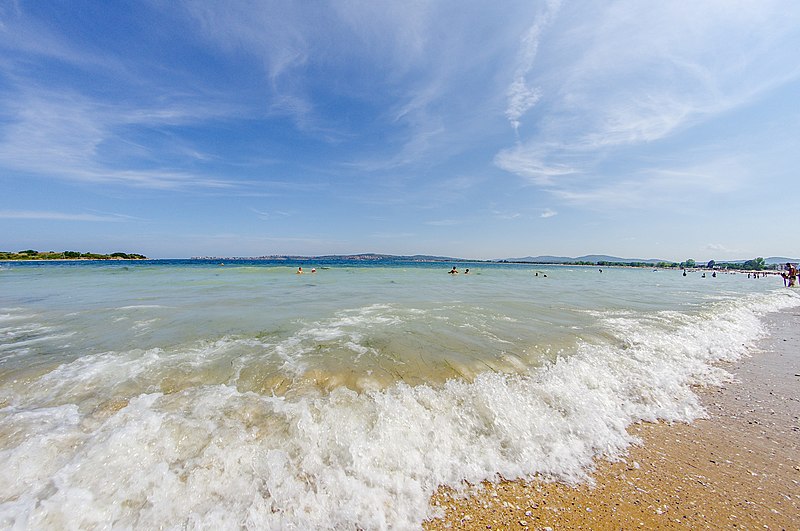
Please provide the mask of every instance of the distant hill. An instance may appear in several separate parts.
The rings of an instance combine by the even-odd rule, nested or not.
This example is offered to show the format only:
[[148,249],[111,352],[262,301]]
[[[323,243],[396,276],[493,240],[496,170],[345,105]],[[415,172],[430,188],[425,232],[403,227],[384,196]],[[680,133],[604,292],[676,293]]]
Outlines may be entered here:
[[521,262],[544,263],[563,263],[577,261],[576,258],[561,256],[541,255],[539,256],[531,256],[516,258],[511,258],[499,259],[495,261],[508,262]]
[[673,261],[658,259],[650,259],[624,258],[607,255],[586,255],[578,257],[552,256],[550,255],[542,255],[538,256],[531,256],[520,258],[509,258],[498,261],[515,262],[546,263],[559,264],[565,263],[588,262],[594,263],[601,262],[626,263],[642,263],[655,264],[663,262],[671,263]]
[[254,257],[250,259],[287,260],[301,261],[320,260],[342,260],[365,261],[397,260],[423,262],[464,262],[473,261],[468,259],[429,255],[394,255],[375,253],[358,253],[360,254],[338,255],[323,255],[311,256],[289,255],[274,255]]
[[[538,256],[530,256],[519,258],[508,258],[495,261],[506,262],[539,263],[542,264],[565,264],[583,262],[595,263],[600,262],[623,263],[637,263],[656,264],[664,262],[669,263],[673,263],[673,261],[660,259],[651,259],[625,258],[607,255],[587,255],[576,257],[572,257],[545,255]],[[796,258],[780,257],[769,257],[764,259],[767,265],[791,263],[800,263],[800,259]],[[742,264],[753,258],[738,260],[715,260],[717,263]],[[697,261],[698,265],[706,264],[706,261]]]
[[796,263],[800,262],[800,259],[796,258],[778,257],[769,257],[765,259],[765,263],[770,264],[777,264]]

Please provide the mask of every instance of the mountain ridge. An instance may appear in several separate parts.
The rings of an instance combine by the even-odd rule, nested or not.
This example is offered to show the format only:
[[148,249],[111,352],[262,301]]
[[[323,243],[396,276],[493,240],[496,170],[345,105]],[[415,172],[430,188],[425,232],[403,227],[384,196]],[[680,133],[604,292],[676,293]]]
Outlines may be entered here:
[[[542,263],[565,264],[582,262],[644,263],[650,264],[667,263],[680,263],[671,260],[655,259],[626,258],[608,255],[593,254],[576,257],[556,256],[550,255],[530,256],[519,258],[507,258],[494,261],[528,263]],[[775,264],[796,263],[800,262],[799,258],[777,257],[772,256],[764,259],[766,264],[770,265]],[[717,263],[723,263],[740,264],[746,262],[751,259],[738,259],[736,260],[713,260]],[[696,261],[699,266],[708,262],[702,261]]]

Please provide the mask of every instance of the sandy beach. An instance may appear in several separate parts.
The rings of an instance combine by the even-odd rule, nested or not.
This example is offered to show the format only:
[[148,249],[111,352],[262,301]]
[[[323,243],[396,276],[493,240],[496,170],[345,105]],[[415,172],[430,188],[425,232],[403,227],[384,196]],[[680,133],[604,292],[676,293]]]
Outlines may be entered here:
[[641,438],[642,444],[631,448],[625,459],[615,462],[599,461],[592,477],[595,485],[573,486],[541,482],[506,482],[484,485],[466,499],[440,489],[431,501],[445,510],[445,518],[426,522],[425,529],[756,529],[800,530],[800,309],[794,308],[782,314],[771,314],[766,318],[770,335],[759,342],[752,356],[724,366],[736,379],[722,387],[699,390],[710,417],[687,424],[644,423],[631,426],[629,432]]

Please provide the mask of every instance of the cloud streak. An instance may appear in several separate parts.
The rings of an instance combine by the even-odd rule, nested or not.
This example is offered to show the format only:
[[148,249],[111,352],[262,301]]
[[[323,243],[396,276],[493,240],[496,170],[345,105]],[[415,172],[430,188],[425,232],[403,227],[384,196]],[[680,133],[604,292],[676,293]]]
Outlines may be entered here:
[[84,213],[79,214],[62,212],[48,211],[12,210],[0,210],[0,219],[33,220],[63,221],[72,222],[128,222],[136,219],[131,217],[117,214],[109,215],[88,214]]

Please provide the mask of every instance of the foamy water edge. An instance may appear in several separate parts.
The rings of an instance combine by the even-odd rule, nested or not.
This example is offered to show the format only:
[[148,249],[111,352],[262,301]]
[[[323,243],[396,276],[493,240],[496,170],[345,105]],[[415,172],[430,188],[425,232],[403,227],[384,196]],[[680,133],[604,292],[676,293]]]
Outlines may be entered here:
[[[583,344],[575,355],[519,375],[483,373],[472,382],[450,380],[441,386],[396,384],[386,389],[360,393],[341,387],[331,393],[289,398],[240,391],[228,384],[191,386],[176,393],[146,392],[125,403],[105,403],[86,413],[75,404],[37,405],[35,401],[8,401],[0,412],[0,429],[6,437],[0,456],[6,465],[0,472],[0,526],[15,529],[50,529],[83,527],[246,528],[315,529],[335,528],[398,529],[417,528],[422,520],[433,515],[428,499],[440,484],[460,488],[485,479],[530,477],[537,474],[569,482],[585,481],[595,456],[618,457],[633,441],[625,428],[638,420],[690,421],[705,414],[691,386],[720,384],[728,375],[713,363],[740,357],[766,332],[761,320],[766,313],[800,305],[798,294],[786,290],[713,304],[698,316],[663,311],[643,318],[624,313],[610,313],[600,318],[616,340],[603,345]],[[36,380],[45,395],[48,386],[71,385],[62,371]],[[134,373],[161,353],[148,350],[130,370]],[[80,371],[104,370],[98,360],[80,367]]]

